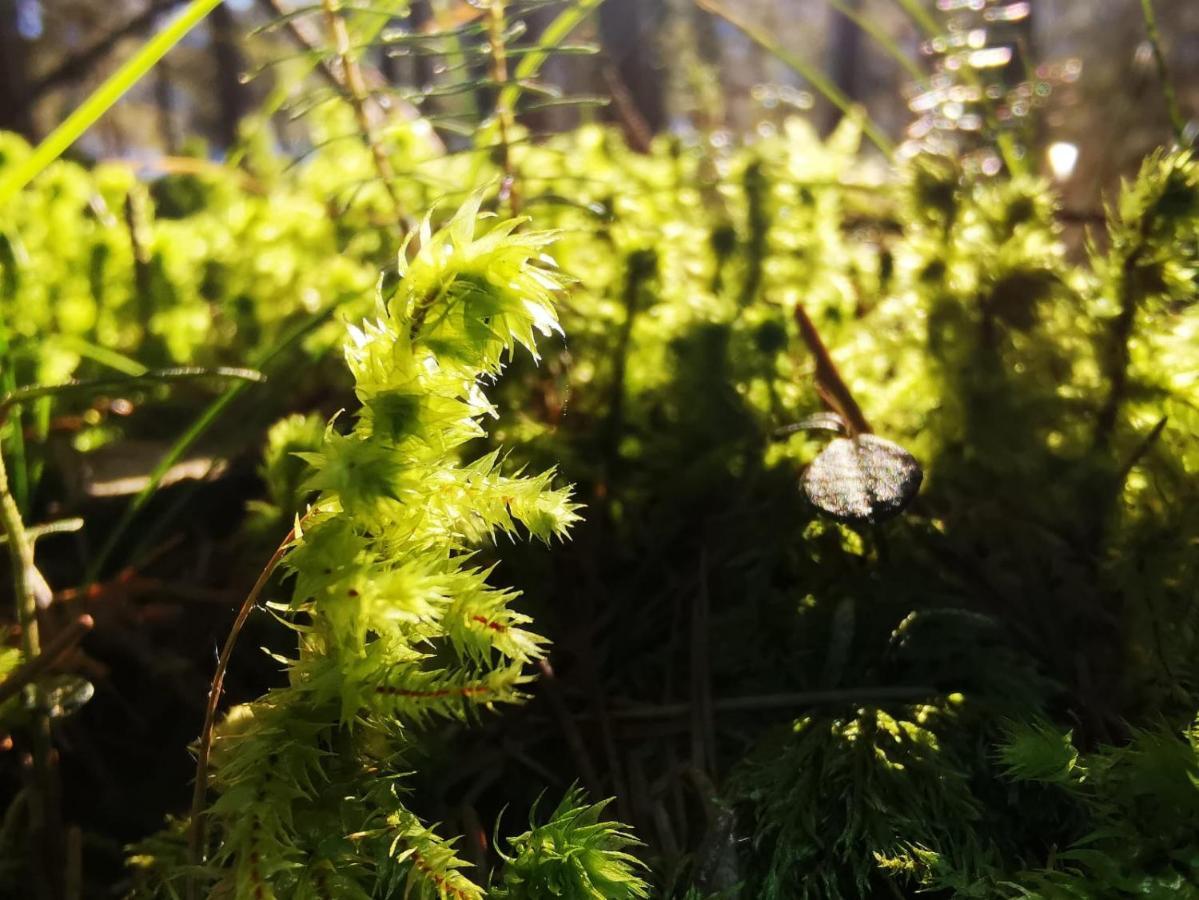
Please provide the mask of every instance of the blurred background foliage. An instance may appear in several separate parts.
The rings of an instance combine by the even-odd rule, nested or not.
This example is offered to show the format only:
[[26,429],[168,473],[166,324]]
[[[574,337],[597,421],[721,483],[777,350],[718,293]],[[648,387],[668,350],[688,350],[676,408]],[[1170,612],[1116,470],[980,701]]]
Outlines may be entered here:
[[[947,52],[990,45],[1011,49],[999,79],[1011,88],[1027,81],[1027,94],[1009,106],[1036,131],[1038,149],[1060,140],[1081,148],[1067,200],[1085,204],[1156,146],[1167,121],[1138,3],[1121,0],[929,3],[946,27],[945,34],[929,34],[893,0],[737,0],[723,5],[823,74],[896,140],[929,126],[911,113],[932,110],[928,87],[912,75],[937,71]],[[602,49],[594,58],[551,60],[546,79],[576,94],[617,95],[621,102],[601,111],[562,107],[538,112],[543,128],[563,131],[587,117],[622,121],[638,140],[661,131],[720,141],[772,132],[789,113],[803,112],[826,132],[839,114],[805,79],[728,22],[710,15],[690,0],[606,0],[598,18],[578,35]],[[241,118],[259,109],[276,84],[295,74],[281,66],[254,79],[241,77],[267,62],[298,53],[297,34],[285,27],[264,35],[252,32],[289,8],[284,0],[236,0],[222,5],[99,125],[77,149],[91,158],[116,156],[148,163],[187,149],[218,157],[236,143]],[[101,5],[84,0],[5,0],[0,9],[0,46],[6,75],[0,82],[0,128],[35,138],[45,132],[182,4],[177,0],[119,0]],[[1185,109],[1194,109],[1199,80],[1199,10],[1185,0],[1158,0],[1156,7],[1166,55]],[[396,47],[378,46],[367,53],[372,79],[417,88],[457,77],[429,58],[394,56]],[[413,0],[388,27],[420,32],[453,23],[467,4],[453,0]],[[273,120],[272,138],[286,153],[301,151],[310,137],[284,114]],[[533,36],[554,17],[546,7],[526,17]],[[883,35],[908,62],[880,49],[874,35]]]

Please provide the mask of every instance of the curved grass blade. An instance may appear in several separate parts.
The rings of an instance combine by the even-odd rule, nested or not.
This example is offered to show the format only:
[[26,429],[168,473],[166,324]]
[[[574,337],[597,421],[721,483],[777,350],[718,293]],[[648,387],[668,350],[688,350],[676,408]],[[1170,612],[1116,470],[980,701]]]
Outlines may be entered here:
[[77,336],[68,335],[59,337],[56,342],[65,349],[106,367],[129,376],[141,376],[149,372],[148,368],[129,356],[91,342]]
[[930,38],[936,36],[940,30],[940,25],[936,19],[924,6],[921,0],[897,0],[898,4],[926,36]]
[[728,23],[766,51],[777,58],[806,80],[811,86],[845,115],[861,119],[863,133],[888,159],[893,155],[894,145],[881,129],[832,82],[813,65],[782,47],[766,32],[737,15],[714,0],[692,0],[698,7]]
[[914,81],[924,81],[928,76],[908,54],[904,52],[890,35],[869,16],[865,15],[843,0],[826,0],[830,5],[876,43],[883,51],[900,65]]
[[0,396],[0,417],[12,407],[45,397],[56,397],[112,390],[121,390],[146,384],[179,382],[207,378],[233,379],[245,382],[263,382],[266,376],[254,369],[219,367],[213,368],[182,367],[177,368],[147,371],[140,374],[117,378],[71,381],[54,385],[33,385],[17,388]]
[[[230,406],[254,382],[242,380],[234,383],[212,402],[175,442],[151,472],[147,484],[130,502],[109,534],[100,550],[92,559],[85,573],[84,586],[94,583],[130,525],[154,494],[166,474],[182,457],[213,425]],[[333,304],[327,309],[312,315],[301,321],[273,345],[260,353],[253,361],[255,369],[263,369],[331,316],[337,304]]]

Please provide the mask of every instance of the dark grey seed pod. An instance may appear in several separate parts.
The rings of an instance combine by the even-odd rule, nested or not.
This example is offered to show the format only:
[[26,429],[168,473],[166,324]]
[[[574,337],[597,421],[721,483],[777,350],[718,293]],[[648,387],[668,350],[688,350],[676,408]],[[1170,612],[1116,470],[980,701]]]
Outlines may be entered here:
[[904,510],[916,495],[924,474],[916,459],[899,445],[870,433],[851,438],[833,439],[808,467],[802,478],[801,487],[809,502],[826,514],[846,522],[876,524],[892,518]]

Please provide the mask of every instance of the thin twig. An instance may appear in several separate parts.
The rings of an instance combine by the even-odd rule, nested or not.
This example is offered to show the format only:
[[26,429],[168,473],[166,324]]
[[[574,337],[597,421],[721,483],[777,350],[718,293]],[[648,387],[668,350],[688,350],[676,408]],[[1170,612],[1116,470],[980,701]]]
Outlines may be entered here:
[[[778,694],[756,695],[718,699],[711,702],[714,713],[747,712],[806,707],[846,703],[867,704],[892,701],[913,701],[935,696],[940,692],[930,686],[879,686]],[[688,703],[658,704],[609,709],[606,714],[615,721],[652,721],[688,718],[692,712],[692,704]],[[573,717],[581,721],[590,718],[588,714],[579,714]]]
[[872,432],[871,428],[854,397],[842,378],[815,326],[801,303],[796,303],[795,316],[802,337],[815,361],[817,387],[825,401],[844,419],[853,435]]
[[901,49],[898,44],[878,22],[869,14],[865,14],[844,0],[826,0],[830,6],[870,38],[916,82],[920,83],[928,77],[915,60]]
[[140,184],[135,183],[134,187],[126,194],[123,206],[124,219],[132,253],[134,290],[137,303],[137,310],[140,321],[148,328],[155,309],[155,299],[153,293],[153,275],[151,267],[152,258],[148,246],[148,228],[141,200],[142,188]]
[[94,625],[94,621],[90,615],[84,614],[77,618],[45,645],[37,656],[27,660],[11,672],[0,684],[0,703],[5,702],[31,684],[42,674],[57,663],[69,650],[73,648]]
[[690,676],[692,765],[705,772],[714,774],[716,770],[715,747],[715,731],[712,704],[709,652],[709,629],[710,597],[708,587],[708,567],[706,547],[701,549],[699,568],[699,589],[694,593],[691,614]]
[[1149,452],[1160,437],[1168,421],[1168,416],[1163,416],[1140,443],[1122,467],[1118,476],[1117,483],[1123,485],[1132,471],[1144,456]]
[[1179,146],[1184,146],[1186,122],[1181,110],[1170,76],[1162,45],[1152,0],[1140,0],[1148,39],[1151,46],[1162,89],[1164,99],[1175,138]]
[[[82,518],[73,517],[68,519],[58,520],[40,525],[26,527],[26,536],[32,543],[44,536],[56,534],[78,532],[84,525]],[[0,545],[8,542],[8,534],[0,534]]]
[[[607,713],[606,697],[591,645],[583,644],[579,651],[580,663],[591,706],[595,713],[595,719],[608,764],[608,772],[621,821],[630,818],[629,797],[625,782],[624,771],[614,729]],[[594,606],[588,603],[586,621],[594,622]]]
[[180,581],[172,581],[138,575],[135,568],[127,567],[114,578],[103,582],[94,582],[82,589],[70,588],[54,592],[53,603],[71,603],[76,602],[95,603],[111,598],[122,598],[134,601],[145,595],[153,594],[164,595],[156,599],[161,602],[232,606],[238,599],[237,594],[217,589],[209,589]]
[[325,56],[319,43],[308,27],[309,23],[297,17],[293,16],[281,0],[258,0],[268,13],[278,17],[284,24],[285,29],[293,41],[309,56],[315,56],[318,61],[317,69],[325,81],[348,103],[352,100],[340,75]]
[[640,304],[647,282],[657,274],[657,257],[652,250],[636,250],[627,255],[623,291],[624,317],[617,335],[607,415],[601,434],[605,481],[612,479],[619,462],[619,445],[624,426],[625,385],[635,323],[641,311]]
[[397,223],[403,229],[407,229],[408,224],[395,183],[395,174],[389,158],[380,142],[366,106],[368,95],[361,71],[353,55],[352,45],[339,0],[321,0],[326,20],[340,64],[341,72],[349,102],[354,112],[359,128],[372,156],[379,177],[392,202]]
[[[1096,419],[1093,446],[1097,449],[1106,447],[1115,429],[1120,410],[1127,393],[1131,355],[1130,344],[1135,327],[1138,302],[1141,298],[1135,286],[1135,276],[1145,250],[1145,245],[1143,241],[1125,258],[1121,271],[1120,288],[1120,311],[1112,322],[1110,340],[1107,350],[1107,360],[1108,392]],[[1145,230],[1144,222],[1141,231]]]
[[646,154],[650,153],[653,136],[652,129],[637,107],[630,93],[628,86],[618,70],[606,57],[601,64],[600,73],[607,87],[612,100],[612,109],[615,113],[624,133],[625,138],[631,149],[639,153]]
[[195,780],[192,800],[189,839],[189,860],[194,872],[188,879],[188,898],[195,898],[195,871],[203,862],[203,850],[206,839],[204,817],[204,807],[207,794],[208,772],[216,717],[224,679],[238,637],[258,599],[278,565],[292,545],[296,535],[294,527],[287,534],[263,569],[240,608],[220,653],[210,688],[198,750]]
[[549,703],[552,712],[559,724],[568,746],[575,759],[575,764],[586,789],[593,797],[601,794],[598,774],[584,740],[568,710],[555,674],[548,660],[543,659],[538,662],[541,674],[538,684]]
[[82,829],[77,825],[72,825],[66,831],[66,859],[64,900],[82,900],[83,892],[82,853]]
[[516,181],[516,173],[511,151],[512,132],[515,124],[514,115],[509,93],[505,88],[509,81],[506,43],[504,39],[505,17],[505,0],[490,0],[488,8],[487,35],[490,53],[491,77],[497,88],[494,116],[497,124],[500,152],[500,162],[503,173],[503,185],[500,197],[506,197],[510,212],[514,215],[519,214],[521,205],[520,191]]

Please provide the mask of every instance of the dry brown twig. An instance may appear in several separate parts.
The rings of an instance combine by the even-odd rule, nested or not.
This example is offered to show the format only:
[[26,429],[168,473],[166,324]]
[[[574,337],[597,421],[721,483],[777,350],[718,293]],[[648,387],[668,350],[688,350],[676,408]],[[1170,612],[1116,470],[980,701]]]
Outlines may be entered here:
[[[297,532],[294,528],[288,532],[264,568],[242,604],[221,650],[210,688],[197,755],[197,763],[191,810],[189,834],[189,862],[194,867],[201,866],[206,837],[203,813],[208,784],[208,772],[217,713],[224,680],[236,642],[251,612],[274,572],[294,542]],[[187,890],[189,900],[196,897],[196,884],[194,875],[189,876]]]

